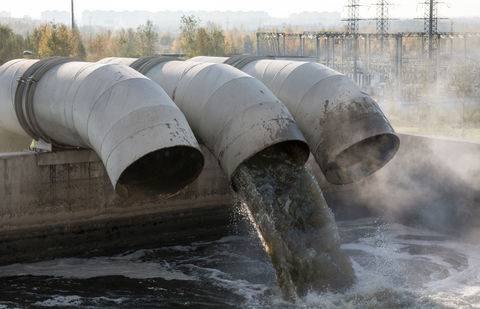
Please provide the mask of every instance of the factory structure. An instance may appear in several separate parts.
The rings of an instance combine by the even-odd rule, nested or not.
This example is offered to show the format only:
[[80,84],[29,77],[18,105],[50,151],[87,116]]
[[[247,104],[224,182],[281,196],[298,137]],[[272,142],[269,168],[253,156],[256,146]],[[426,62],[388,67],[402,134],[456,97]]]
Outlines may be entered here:
[[[423,83],[436,83],[441,76],[446,76],[458,66],[476,65],[478,45],[480,41],[480,33],[472,32],[454,32],[452,21],[450,24],[450,31],[440,31],[439,23],[447,21],[439,16],[439,7],[443,4],[435,0],[428,0],[418,4],[424,8],[424,15],[416,19],[423,21],[423,31],[407,32],[390,32],[391,17],[389,13],[392,3],[387,0],[379,0],[375,3],[376,17],[367,19],[360,16],[360,9],[362,5],[359,0],[348,0],[346,6],[345,31],[293,32],[256,32],[257,56],[271,56],[295,58],[308,58],[333,68],[351,77],[358,85],[375,93],[395,88],[395,97],[404,101],[416,101],[421,95]],[[375,22],[376,31],[366,32],[361,30],[360,24],[366,21]]]

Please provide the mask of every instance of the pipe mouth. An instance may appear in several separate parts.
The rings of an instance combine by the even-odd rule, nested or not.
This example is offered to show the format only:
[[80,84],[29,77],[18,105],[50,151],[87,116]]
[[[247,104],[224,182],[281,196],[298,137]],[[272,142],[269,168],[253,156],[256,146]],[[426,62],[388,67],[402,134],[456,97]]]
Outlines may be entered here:
[[266,151],[270,151],[273,149],[282,152],[286,154],[292,163],[293,162],[299,165],[305,165],[309,158],[310,154],[310,148],[308,144],[304,142],[296,140],[281,142],[272,146],[268,147],[259,153],[263,153]]
[[126,188],[128,193],[135,191],[151,192],[157,194],[175,193],[195,180],[200,174],[204,165],[204,158],[202,153],[198,149],[188,146],[173,146],[175,147],[164,148],[148,153],[128,166],[120,175],[117,185],[117,191],[124,192]]
[[[253,155],[247,159],[242,162],[232,174],[231,180],[235,178],[240,166],[247,164],[258,159],[263,156],[270,156],[275,154],[279,154],[276,157],[277,159],[287,161],[296,165],[301,166],[305,165],[309,158],[310,154],[310,149],[307,143],[297,140],[288,140],[271,145],[257,152]],[[237,189],[233,181],[231,181],[231,185],[233,190],[237,193]]]
[[390,133],[383,133],[363,139],[342,151],[330,162],[327,163],[327,167],[325,171],[325,175],[328,181],[337,185],[348,184],[353,183],[373,174],[384,166],[394,157],[398,150],[400,145],[400,140],[397,135]]
[[305,165],[310,155],[310,149],[308,144],[302,141],[296,140],[290,140],[286,141],[280,142],[265,148],[254,155],[245,161],[250,160],[258,156],[264,155],[266,153],[271,153],[278,152],[284,154],[286,158],[291,162],[298,165]]

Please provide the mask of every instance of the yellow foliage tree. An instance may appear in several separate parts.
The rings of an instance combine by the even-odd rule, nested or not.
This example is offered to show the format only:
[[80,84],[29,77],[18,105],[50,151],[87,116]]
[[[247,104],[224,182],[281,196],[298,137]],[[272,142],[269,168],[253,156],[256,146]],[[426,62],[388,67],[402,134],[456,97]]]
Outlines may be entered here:
[[37,56],[41,58],[56,56],[68,56],[83,59],[85,56],[85,51],[78,31],[69,29],[67,26],[60,24],[44,24],[35,29],[33,35],[33,40],[35,43]]
[[225,36],[222,29],[211,23],[204,27],[199,27],[199,20],[194,16],[183,16],[181,20],[181,25],[180,44],[186,55],[191,57],[200,55],[223,56],[225,53]]

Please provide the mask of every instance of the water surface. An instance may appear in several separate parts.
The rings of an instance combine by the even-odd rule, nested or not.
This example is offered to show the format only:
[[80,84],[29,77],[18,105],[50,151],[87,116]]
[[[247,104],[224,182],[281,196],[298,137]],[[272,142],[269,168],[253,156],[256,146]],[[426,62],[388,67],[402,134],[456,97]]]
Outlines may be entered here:
[[342,250],[352,259],[357,281],[351,288],[342,293],[310,293],[295,304],[284,302],[276,282],[275,272],[257,237],[248,233],[228,236],[212,242],[194,242],[187,246],[162,247],[125,253],[121,255],[86,259],[72,258],[29,264],[17,264],[0,267],[0,308],[20,308],[33,305],[37,307],[144,308],[176,308],[180,307],[203,308],[339,308],[480,308],[480,245],[455,240],[446,235],[386,222],[373,218],[339,222],[339,229],[342,240]]

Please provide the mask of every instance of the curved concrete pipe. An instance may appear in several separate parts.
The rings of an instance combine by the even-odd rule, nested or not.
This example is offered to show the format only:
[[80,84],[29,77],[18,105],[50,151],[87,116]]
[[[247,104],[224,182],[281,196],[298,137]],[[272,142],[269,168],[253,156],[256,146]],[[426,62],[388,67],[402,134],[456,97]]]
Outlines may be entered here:
[[390,124],[377,104],[370,96],[363,92],[346,76],[318,63],[310,62],[264,59],[256,57],[234,57],[229,58],[223,57],[196,57],[189,60],[196,62],[219,63],[229,63],[236,66],[246,73],[260,80],[287,106],[302,130],[310,146],[316,160],[328,181],[334,184],[345,184],[352,183],[372,174],[381,168],[393,158],[399,147],[399,139]]
[[114,189],[120,188],[129,190],[142,189],[152,190],[156,193],[168,193],[177,191],[197,178],[203,167],[204,159],[197,142],[183,114],[160,86],[132,69],[124,66],[71,61],[61,61],[57,59],[44,60],[11,60],[0,67],[0,127],[12,132],[37,139],[41,139],[58,146],[69,146],[94,149],[103,162]]
[[[144,74],[151,79],[161,85],[185,114],[194,131],[202,142],[211,150],[228,176],[232,177],[239,165],[256,154],[270,147],[276,147],[281,151],[285,151],[300,164],[304,164],[307,160],[309,155],[309,148],[301,132],[287,108],[260,82],[252,77],[230,66],[223,64],[199,63],[172,60],[165,57],[163,62],[159,61]],[[106,58],[100,62],[119,63],[130,65],[137,59],[125,58]]]

